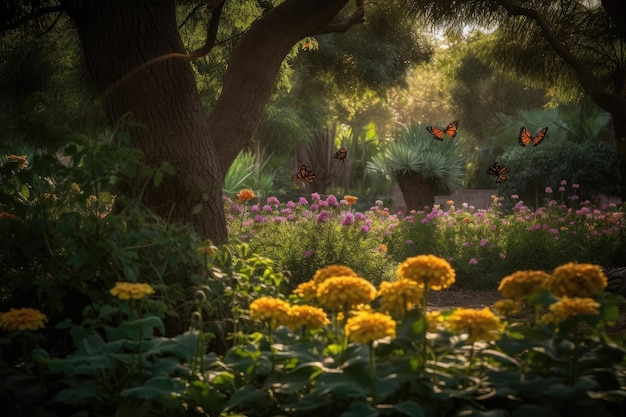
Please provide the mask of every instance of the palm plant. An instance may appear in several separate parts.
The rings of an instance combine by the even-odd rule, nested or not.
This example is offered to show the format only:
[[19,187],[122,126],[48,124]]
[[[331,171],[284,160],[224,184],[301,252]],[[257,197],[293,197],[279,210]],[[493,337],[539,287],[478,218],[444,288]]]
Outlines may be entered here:
[[390,142],[366,164],[367,174],[374,179],[384,178],[388,181],[397,181],[404,198],[407,210],[420,210],[427,206],[433,206],[436,192],[453,192],[462,187],[464,180],[464,167],[466,158],[463,151],[463,143],[457,139],[446,138],[442,141],[435,140],[421,125],[413,123],[401,133],[397,139]]

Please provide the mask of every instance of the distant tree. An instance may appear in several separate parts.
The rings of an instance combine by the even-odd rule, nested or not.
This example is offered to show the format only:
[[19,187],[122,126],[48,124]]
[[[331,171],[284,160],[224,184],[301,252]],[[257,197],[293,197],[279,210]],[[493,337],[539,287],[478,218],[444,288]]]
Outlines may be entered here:
[[[472,23],[499,28],[496,33],[502,41],[497,58],[490,61],[494,66],[505,66],[520,75],[548,87],[569,88],[570,92],[576,87],[585,91],[599,107],[611,114],[617,142],[617,151],[622,177],[626,176],[626,57],[623,53],[626,29],[626,7],[623,0],[604,0],[600,3],[596,2],[532,0],[522,2],[509,0],[403,0],[414,12],[427,16],[435,24],[465,25]],[[626,199],[626,180],[621,180],[621,198]]]

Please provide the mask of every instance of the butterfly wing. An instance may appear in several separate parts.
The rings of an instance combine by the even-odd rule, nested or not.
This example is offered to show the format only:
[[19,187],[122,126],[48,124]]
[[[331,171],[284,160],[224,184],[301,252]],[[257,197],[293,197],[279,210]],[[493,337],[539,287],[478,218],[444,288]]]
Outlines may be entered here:
[[426,129],[435,139],[442,141],[444,138],[444,134],[445,132],[441,129],[434,126],[427,126]]
[[334,157],[344,163],[347,156],[347,150],[344,148],[340,148],[334,155]]
[[496,183],[504,183],[507,179],[508,178],[505,174],[509,172],[510,172],[510,168],[506,166],[502,166],[496,162],[494,162],[487,170],[487,174],[496,176]]
[[448,125],[444,131],[448,135],[452,138],[456,137],[458,125],[458,121],[453,121]]
[[520,129],[520,132],[518,137],[518,141],[521,146],[525,146],[529,145],[532,141],[532,136],[530,132],[526,128],[522,126]]
[[544,138],[545,138],[548,128],[549,127],[545,127],[539,131],[532,139],[533,146],[536,146],[541,143]]

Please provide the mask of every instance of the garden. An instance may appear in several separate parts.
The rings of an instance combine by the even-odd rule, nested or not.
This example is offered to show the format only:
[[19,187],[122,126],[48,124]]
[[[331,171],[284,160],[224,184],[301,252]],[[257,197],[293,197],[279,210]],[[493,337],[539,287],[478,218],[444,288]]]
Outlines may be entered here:
[[[544,204],[532,210],[517,196],[494,196],[487,210],[452,201],[428,209],[393,213],[381,200],[365,206],[358,197],[312,194],[285,201],[273,196],[261,198],[248,188],[224,198],[230,242],[218,247],[199,238],[188,226],[169,224],[129,200],[115,201],[114,185],[136,171],[157,184],[168,171],[142,169],[138,153],[115,140],[105,144],[74,144],[65,148],[65,159],[39,152],[3,155],[0,220],[2,283],[0,403],[6,416],[310,416],[322,413],[346,417],[357,416],[622,416],[625,411],[626,350],[624,333],[613,329],[624,307],[624,298],[607,290],[607,272],[624,260],[626,232],[623,204],[611,203],[598,207],[578,198],[578,184],[563,180],[553,189],[545,189]],[[428,300],[450,289],[497,289],[503,298],[485,308],[432,308]]]

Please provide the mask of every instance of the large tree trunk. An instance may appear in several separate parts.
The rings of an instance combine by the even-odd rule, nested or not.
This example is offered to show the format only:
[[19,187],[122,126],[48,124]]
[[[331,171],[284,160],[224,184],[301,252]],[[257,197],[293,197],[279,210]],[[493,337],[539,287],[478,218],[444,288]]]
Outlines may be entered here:
[[437,190],[436,181],[432,179],[424,179],[420,173],[411,173],[409,174],[399,174],[396,176],[399,186],[404,198],[407,211],[412,210],[423,210],[427,207],[431,207],[434,205],[436,189]]
[[109,120],[113,124],[128,112],[145,127],[131,129],[133,145],[144,152],[145,163],[156,168],[165,160],[175,167],[177,175],[167,177],[157,189],[140,177],[135,178],[132,187],[146,205],[170,221],[192,223],[199,234],[217,244],[225,243],[227,237],[222,195],[224,176],[237,155],[250,141],[270,97],[282,62],[295,43],[306,36],[348,30],[352,25],[363,22],[364,11],[360,0],[354,13],[343,22],[332,22],[348,0],[286,0],[257,21],[245,32],[232,54],[220,97],[208,120],[204,114],[192,71],[176,25],[174,0],[65,0],[68,13],[76,23],[90,72],[100,93]]
[[[182,56],[185,52],[176,24],[174,0],[90,0],[70,3],[69,14],[75,22],[81,39],[88,69],[100,93],[109,121],[115,123],[128,112],[144,127],[131,128],[133,145],[144,152],[144,162],[152,167],[159,167],[164,160],[170,162],[176,170],[175,176],[167,176],[159,187],[153,187],[152,182],[138,176],[132,180],[132,188],[146,206],[171,222],[191,223],[199,234],[217,244],[223,243],[227,238],[222,199],[223,178],[219,166],[189,60]],[[158,57],[165,58],[146,65],[147,61]]]

